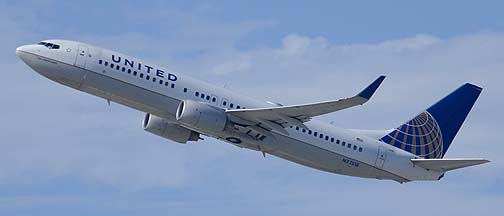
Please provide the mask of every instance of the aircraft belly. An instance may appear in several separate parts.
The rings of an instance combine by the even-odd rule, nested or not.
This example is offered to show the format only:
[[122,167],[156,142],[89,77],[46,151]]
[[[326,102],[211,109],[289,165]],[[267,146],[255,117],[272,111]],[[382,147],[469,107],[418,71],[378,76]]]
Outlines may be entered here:
[[79,89],[80,90],[111,101],[148,113],[171,120],[175,120],[175,114],[179,101],[179,100],[139,87],[123,81],[100,74],[92,72],[88,72],[82,84]]
[[378,169],[373,166],[344,156],[340,154],[324,149],[312,144],[307,143],[288,137],[280,135],[276,135],[277,142],[272,146],[274,150],[268,153],[293,162],[317,169],[333,173],[369,178],[387,179],[391,179],[402,182],[406,181],[405,179],[385,171]]

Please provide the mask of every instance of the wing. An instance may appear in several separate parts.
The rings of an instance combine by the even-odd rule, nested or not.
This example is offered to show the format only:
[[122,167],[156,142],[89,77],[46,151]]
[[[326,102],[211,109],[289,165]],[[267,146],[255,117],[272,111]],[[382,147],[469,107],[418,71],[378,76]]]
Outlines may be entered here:
[[490,162],[489,161],[485,159],[478,159],[468,158],[466,159],[411,159],[411,160],[414,164],[424,168],[427,169],[441,171],[448,171],[452,170],[481,164],[486,163]]
[[253,109],[231,110],[225,111],[232,116],[251,122],[251,126],[254,125],[269,130],[274,129],[283,133],[288,134],[284,128],[293,125],[303,128],[307,128],[303,123],[308,121],[313,117],[329,113],[359,105],[361,105],[368,101],[385,78],[385,76],[380,76],[371,84],[358,94],[352,97],[331,101],[299,105],[273,107]]

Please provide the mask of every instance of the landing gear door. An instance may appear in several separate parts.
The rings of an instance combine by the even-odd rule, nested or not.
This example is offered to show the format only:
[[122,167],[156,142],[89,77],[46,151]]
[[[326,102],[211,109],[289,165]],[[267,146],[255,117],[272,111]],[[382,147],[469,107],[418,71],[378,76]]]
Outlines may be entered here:
[[85,68],[86,64],[86,62],[89,50],[87,46],[81,45],[79,43],[78,47],[77,54],[75,62],[75,66],[83,68]]
[[375,166],[378,168],[383,168],[385,162],[387,157],[387,149],[385,147],[381,146],[380,146],[377,153],[377,157],[376,159]]

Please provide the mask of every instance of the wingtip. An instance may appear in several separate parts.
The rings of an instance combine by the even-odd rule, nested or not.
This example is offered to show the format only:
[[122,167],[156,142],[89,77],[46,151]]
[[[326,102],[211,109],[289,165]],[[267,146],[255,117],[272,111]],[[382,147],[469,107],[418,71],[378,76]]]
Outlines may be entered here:
[[374,81],[362,91],[357,95],[368,100],[372,97],[372,96],[374,93],[378,88],[386,77],[387,76],[381,75]]

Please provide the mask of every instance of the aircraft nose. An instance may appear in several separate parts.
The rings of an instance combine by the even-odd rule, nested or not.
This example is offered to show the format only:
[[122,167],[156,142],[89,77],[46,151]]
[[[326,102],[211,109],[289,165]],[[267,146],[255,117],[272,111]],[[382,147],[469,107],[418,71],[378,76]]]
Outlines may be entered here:
[[20,56],[20,55],[24,48],[24,46],[19,46],[21,47],[17,47],[16,50],[16,54],[19,58]]
[[27,64],[29,64],[32,56],[33,55],[28,52],[28,45],[23,45],[25,46],[21,46],[17,48],[16,49],[16,56],[17,56]]

